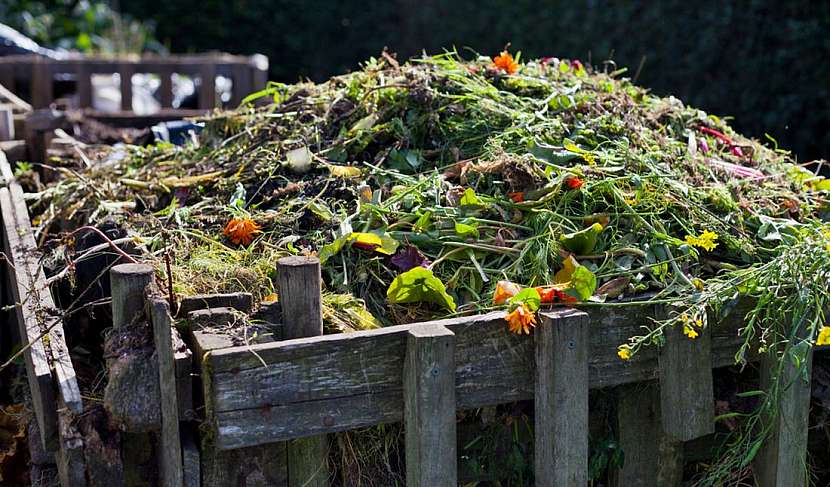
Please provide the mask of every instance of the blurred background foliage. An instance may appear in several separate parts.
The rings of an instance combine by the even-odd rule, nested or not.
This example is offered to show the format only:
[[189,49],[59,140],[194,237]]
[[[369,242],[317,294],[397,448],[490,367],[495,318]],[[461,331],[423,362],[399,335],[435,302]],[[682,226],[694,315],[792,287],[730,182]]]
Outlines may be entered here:
[[0,19],[30,34],[26,24],[38,25],[45,16],[53,15],[46,29],[34,29],[38,41],[48,44],[68,43],[92,51],[97,45],[80,39],[106,38],[119,23],[146,32],[143,48],[162,49],[150,40],[150,32],[173,52],[219,50],[242,54],[261,52],[270,58],[272,79],[291,82],[307,77],[317,81],[354,69],[362,61],[387,47],[404,59],[425,50],[432,54],[446,48],[470,49],[483,54],[495,54],[509,42],[526,57],[554,56],[580,59],[598,66],[608,59],[629,68],[627,75],[661,95],[672,94],[713,114],[733,116],[735,129],[760,139],[769,133],[782,147],[793,150],[801,161],[828,156],[830,139],[830,2],[803,0],[786,1],[758,0],[703,2],[680,0],[625,2],[606,0],[374,0],[303,1],[299,0],[122,0],[118,3],[70,0],[45,1],[3,0],[25,8],[0,7]]

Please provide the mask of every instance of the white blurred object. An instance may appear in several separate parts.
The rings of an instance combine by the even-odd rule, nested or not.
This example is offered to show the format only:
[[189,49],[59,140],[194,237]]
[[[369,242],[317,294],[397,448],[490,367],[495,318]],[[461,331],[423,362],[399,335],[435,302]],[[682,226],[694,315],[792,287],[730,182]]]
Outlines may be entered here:
[[[155,114],[161,110],[161,104],[156,94],[160,87],[161,83],[157,74],[137,73],[132,76],[132,110],[139,115]],[[116,73],[111,75],[101,74],[92,74],[92,105],[95,110],[107,113],[118,112],[121,107],[120,76]],[[195,96],[196,88],[193,78],[175,73],[171,77],[173,94],[173,108],[181,108],[187,99]],[[224,103],[231,102],[232,80],[223,76],[218,76],[215,83],[217,99]],[[79,105],[77,95],[74,98],[75,107]]]

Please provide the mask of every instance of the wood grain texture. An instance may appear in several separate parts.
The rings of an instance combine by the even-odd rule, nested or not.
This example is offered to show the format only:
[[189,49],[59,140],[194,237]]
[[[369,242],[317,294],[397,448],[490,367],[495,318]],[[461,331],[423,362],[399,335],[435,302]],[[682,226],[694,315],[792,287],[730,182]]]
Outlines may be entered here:
[[662,431],[660,404],[659,387],[655,380],[643,383],[624,385],[617,388],[617,437],[624,456],[624,465],[614,473],[613,485],[617,487],[639,486],[646,487],[659,487],[679,484],[683,467],[683,446],[666,438]]
[[169,307],[164,298],[150,295],[147,299],[147,313],[152,322],[156,357],[158,361],[161,406],[161,416],[160,449],[158,456],[160,465],[159,478],[162,487],[182,487],[183,483],[182,473],[183,469],[181,442],[179,431],[179,412],[177,396],[177,382],[173,349],[172,344],[172,319],[169,312]]
[[588,371],[589,339],[588,314],[575,310],[564,310],[554,313],[539,313],[540,322],[534,331],[535,357],[534,431],[535,435],[534,462],[535,486],[582,486],[588,484],[588,421],[589,375]]
[[711,342],[711,329],[699,330],[699,336],[695,339],[690,339],[684,335],[682,326],[675,326],[664,329],[665,344],[660,352],[659,361],[659,377],[663,432],[670,438],[676,441],[687,441],[714,433],[714,409]]
[[[61,318],[56,307],[40,263],[42,254],[37,247],[22,187],[16,180],[10,178],[8,186],[14,209],[17,227],[17,232],[20,237],[21,248],[13,256],[17,263],[19,279],[28,278],[27,304],[23,308],[28,320],[37,320],[41,329],[49,328],[49,353],[60,402],[76,414],[81,412],[83,408],[80,392],[66,342]],[[0,162],[4,167],[3,172],[6,173],[8,165],[0,153]]]
[[[220,349],[214,348],[205,356],[208,367],[205,396],[211,407],[209,416],[216,430],[218,448],[236,448],[304,436],[368,426],[382,422],[401,421],[403,417],[403,360],[408,330],[424,324],[411,324],[345,334],[296,339],[258,345]],[[508,333],[503,311],[431,322],[447,327],[456,335],[456,397],[459,410],[534,398],[534,340]],[[590,322],[589,378],[591,389],[655,379],[657,375],[657,352],[651,348],[644,349],[628,362],[622,362],[616,354],[617,346],[641,331],[639,327],[650,324],[656,310],[652,305],[614,309],[594,308],[588,310]],[[740,342],[737,333],[747,306],[743,305],[734,309],[713,331],[713,366],[731,365]]]
[[144,303],[145,289],[153,281],[154,273],[152,266],[145,264],[119,264],[111,268],[110,275],[112,302],[113,328],[128,325],[141,318],[144,314]]
[[57,449],[58,425],[55,394],[52,388],[52,377],[46,350],[40,336],[42,332],[40,325],[29,312],[36,304],[33,300],[29,300],[27,295],[31,284],[26,274],[16,270],[15,254],[21,248],[20,237],[17,230],[12,202],[8,188],[0,188],[0,207],[2,211],[4,253],[15,267],[14,271],[8,273],[9,279],[8,288],[12,302],[15,303],[15,314],[21,342],[21,346],[28,346],[28,350],[23,354],[34,415],[41,433],[41,439],[46,450],[53,451]]
[[213,308],[232,308],[245,313],[250,313],[253,306],[253,298],[252,293],[242,292],[230,293],[208,294],[187,296],[182,298],[177,311],[178,316],[187,316],[192,311]]
[[455,335],[444,326],[427,324],[410,329],[408,333],[403,382],[404,386],[404,411],[406,474],[407,486],[420,487],[456,486],[457,482],[455,371]]
[[322,284],[320,261],[315,257],[293,256],[279,259],[277,266],[277,277],[279,301],[281,303],[285,325],[285,335],[287,339],[318,336],[323,334],[321,294]]
[[[321,269],[319,259],[312,257],[291,256],[279,259],[277,266],[277,275],[279,299],[282,308],[291,319],[286,325],[284,331],[287,337],[315,337],[323,334],[321,293],[322,288]],[[287,469],[290,486],[327,487],[330,482],[330,473],[327,462],[329,447],[328,438],[324,435],[295,439],[287,444]]]
[[774,351],[768,352],[761,361],[761,388],[769,391],[774,381],[778,380],[779,408],[771,434],[760,450],[754,462],[755,477],[759,487],[782,487],[786,486],[803,487],[810,485],[807,464],[808,431],[809,421],[812,348],[806,360],[806,372],[797,368],[789,357],[783,357]]

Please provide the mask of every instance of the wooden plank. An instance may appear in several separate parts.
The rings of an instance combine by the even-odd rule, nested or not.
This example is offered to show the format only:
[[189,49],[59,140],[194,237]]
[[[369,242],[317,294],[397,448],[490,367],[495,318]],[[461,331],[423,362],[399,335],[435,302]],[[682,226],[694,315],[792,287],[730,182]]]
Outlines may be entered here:
[[144,316],[144,299],[145,289],[153,282],[154,274],[152,266],[145,264],[120,264],[111,268],[110,275],[112,302],[112,323],[115,328],[126,326],[132,323],[137,319]]
[[[27,297],[27,276],[15,268],[15,272],[9,272],[11,296],[14,303],[21,345],[29,347],[24,356],[29,388],[31,394],[34,413],[45,449],[51,451],[56,450],[58,433],[56,401],[52,387],[52,378],[46,351],[41,338],[42,331],[37,320],[29,319],[23,308],[32,303]],[[14,254],[21,246],[9,189],[0,187],[0,207],[2,211],[4,252],[14,264]]]
[[[235,448],[304,436],[338,431],[403,419],[402,371],[406,337],[409,329],[420,323],[358,332],[223,349],[213,346],[208,354],[196,353],[207,361],[210,381],[205,390],[206,401],[212,406],[211,415],[217,427],[217,443],[220,448]],[[533,341],[507,332],[503,311],[490,314],[436,321],[456,333],[456,396],[460,410],[534,398]],[[645,348],[628,362],[622,362],[616,355],[617,346],[641,331],[639,327],[651,324],[650,317],[656,315],[654,306],[617,308],[593,308],[588,311],[591,317],[589,374],[591,389],[654,379],[657,375],[657,355],[655,349]],[[741,341],[737,332],[749,303],[738,307],[719,325],[713,328],[715,366],[731,365]],[[196,348],[200,348],[200,338],[194,334]]]
[[178,402],[179,417],[180,421],[186,421],[196,419],[196,414],[194,410],[193,393],[193,366],[192,353],[180,336],[177,330],[173,327],[172,332],[172,348],[174,352],[175,377],[176,381],[176,391]]
[[39,57],[36,57],[32,65],[31,88],[32,105],[34,109],[46,108],[51,104],[54,98],[53,89],[53,75],[50,62]]
[[534,464],[535,485],[540,486],[558,485],[579,486],[587,485],[589,449],[588,442],[588,403],[589,389],[588,356],[590,347],[588,314],[573,310],[565,310],[554,313],[540,313],[540,322],[534,332],[536,371],[535,375],[534,428],[535,437]]
[[34,237],[22,187],[17,181],[9,177],[11,172],[10,166],[3,153],[0,153],[0,166],[7,182],[15,214],[16,231],[20,238],[21,247],[14,253],[9,254],[15,262],[18,276],[26,275],[28,301],[32,308],[24,306],[28,313],[27,319],[35,321],[43,321],[43,316],[51,316],[50,322],[38,324],[41,329],[51,327],[48,333],[50,362],[58,389],[58,398],[63,405],[76,414],[84,410],[75,372],[71,360],[60,318],[40,263],[41,254]]
[[224,293],[186,296],[181,299],[177,313],[180,316],[187,316],[189,312],[197,310],[212,308],[232,308],[249,314],[253,306],[253,297],[251,293],[243,292],[237,293]]
[[[277,280],[280,302],[285,313],[292,318],[285,329],[286,337],[311,337],[323,335],[322,308],[321,296],[322,288],[321,267],[319,259],[315,257],[292,256],[279,259],[277,265]],[[290,442],[287,448],[287,467],[290,486],[325,487],[329,485],[329,471],[327,465],[327,457],[329,448],[327,436],[323,435],[297,439]]]
[[443,326],[426,324],[409,330],[407,340],[407,348],[404,369],[404,412],[407,485],[415,487],[457,486],[455,371],[454,355],[455,349],[455,335]]
[[[9,141],[0,142],[0,149],[5,155],[8,161],[11,163],[26,159],[26,142],[23,140],[15,140]],[[21,130],[21,136],[23,135]]]
[[654,487],[679,485],[682,477],[683,469],[683,444],[671,440],[664,435],[662,430],[659,389],[655,380],[643,383],[625,385],[617,388],[617,437],[624,456],[624,463],[621,469],[615,472],[613,485],[619,487],[633,486]]
[[252,92],[253,81],[252,80],[252,68],[247,65],[234,65],[232,68],[232,90],[231,107],[235,107],[239,106],[244,98]]
[[160,436],[160,450],[157,454],[160,464],[159,478],[162,487],[182,487],[183,483],[182,467],[183,465],[181,443],[179,432],[179,411],[177,397],[177,384],[172,343],[172,320],[167,302],[162,298],[151,296],[147,296],[148,317],[152,320],[154,341],[158,363],[160,390],[162,426]]
[[0,142],[5,142],[14,140],[15,136],[14,117],[11,105],[0,105]]
[[135,69],[133,65],[129,63],[119,63],[118,68],[120,83],[121,105],[121,110],[126,111],[133,111],[133,100],[132,77],[135,71]]
[[215,85],[216,71],[216,64],[208,63],[202,66],[200,70],[200,82],[198,96],[200,109],[209,110],[216,108],[216,89]]
[[315,257],[293,256],[279,259],[277,268],[278,292],[286,324],[285,334],[287,339],[306,337],[315,337],[323,334],[322,308],[321,301],[321,270],[319,260]]
[[663,432],[675,441],[688,441],[714,432],[714,406],[711,347],[711,331],[707,329],[698,330],[699,336],[694,339],[686,338],[681,325],[664,329],[665,344],[660,353],[659,360],[659,376]]
[[60,446],[57,452],[56,459],[59,480],[62,486],[81,487],[87,487],[86,465],[84,457],[84,445],[83,436],[72,423],[72,416],[65,411],[62,411],[59,416],[60,442]]
[[164,67],[157,72],[160,78],[159,94],[159,98],[162,109],[168,109],[173,107],[173,92],[172,77],[173,71],[168,67]]
[[79,103],[79,108],[88,108],[93,106],[93,93],[92,74],[87,65],[79,64],[76,69],[76,84]]
[[[754,463],[755,476],[759,487],[810,486],[807,464],[807,449],[810,402],[810,381],[812,369],[812,346],[807,346],[807,357],[802,357],[806,371],[796,367],[791,358],[774,349],[765,354],[761,362],[761,388],[766,391],[773,390],[772,394],[779,394],[778,410],[771,433],[759,452]],[[794,338],[795,343],[800,338]]]
[[195,436],[189,428],[183,428],[181,433],[182,443],[183,469],[183,487],[201,487],[201,482],[200,453],[197,445],[194,439]]

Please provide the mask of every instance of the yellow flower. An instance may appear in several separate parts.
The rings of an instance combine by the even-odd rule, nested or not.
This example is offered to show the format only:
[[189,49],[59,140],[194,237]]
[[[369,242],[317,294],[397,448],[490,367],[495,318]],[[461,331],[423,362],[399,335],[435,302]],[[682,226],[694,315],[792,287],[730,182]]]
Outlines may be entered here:
[[618,351],[617,353],[620,359],[624,360],[625,361],[630,360],[631,356],[631,350],[629,346],[627,345],[621,345],[618,347]]
[[704,288],[704,281],[698,278],[694,278],[693,280],[692,278],[692,283],[694,286],[698,291],[702,291]]
[[493,301],[494,305],[500,305],[504,303],[509,299],[520,292],[521,288],[515,283],[508,281],[499,281],[494,292]]
[[820,330],[816,343],[818,345],[830,345],[830,326],[824,325]]
[[688,235],[685,236],[685,240],[687,244],[704,249],[705,250],[710,251],[717,247],[718,243],[714,241],[718,240],[718,235],[711,231],[707,230],[698,236]]
[[699,336],[699,333],[692,326],[688,325],[684,325],[683,327],[683,331],[684,333],[688,338],[693,340]]
[[536,321],[535,315],[529,309],[525,304],[521,304],[512,312],[507,315],[505,319],[508,323],[510,332],[518,334],[530,334],[530,328],[535,327]]

